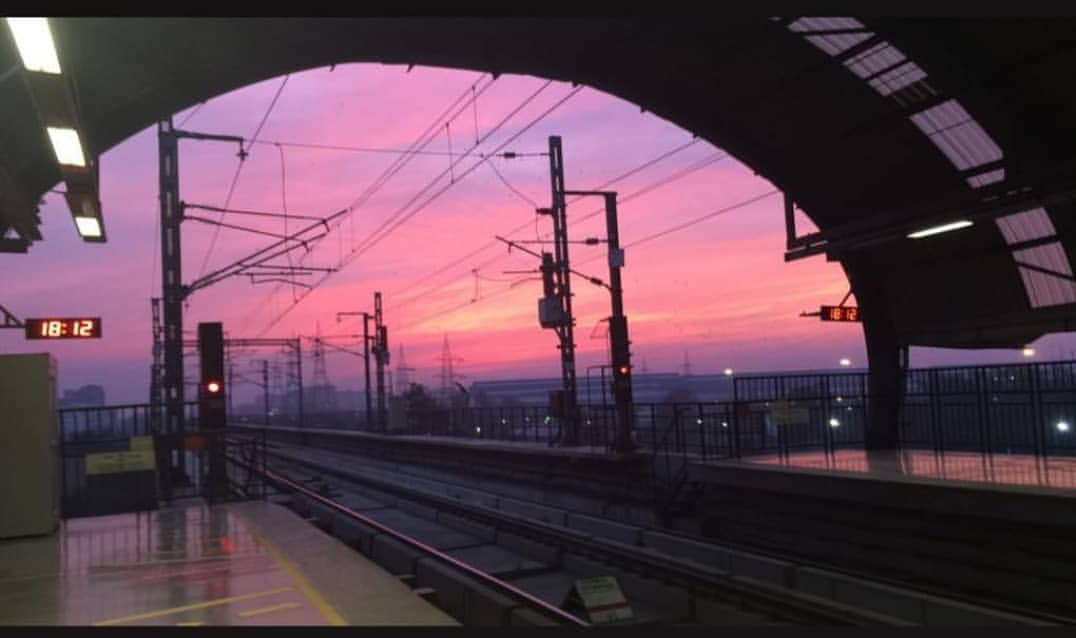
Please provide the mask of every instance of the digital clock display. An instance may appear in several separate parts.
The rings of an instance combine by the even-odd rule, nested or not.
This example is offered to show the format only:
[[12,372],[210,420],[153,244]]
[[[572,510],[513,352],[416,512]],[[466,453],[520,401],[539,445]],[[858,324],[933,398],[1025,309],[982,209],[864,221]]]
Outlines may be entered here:
[[78,339],[101,338],[101,318],[34,318],[25,320],[25,334],[27,339]]
[[861,322],[859,308],[852,306],[821,306],[820,311],[820,316],[821,320],[826,321]]

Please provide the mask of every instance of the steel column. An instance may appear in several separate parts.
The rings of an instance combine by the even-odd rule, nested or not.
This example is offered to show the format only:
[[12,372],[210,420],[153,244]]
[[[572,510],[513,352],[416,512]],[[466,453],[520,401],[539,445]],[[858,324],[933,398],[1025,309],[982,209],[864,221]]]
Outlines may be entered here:
[[565,426],[560,444],[564,446],[574,446],[579,444],[579,431],[577,397],[577,385],[575,361],[574,322],[570,285],[570,279],[563,158],[560,136],[550,136],[549,149],[552,202],[551,213],[554,230],[554,258],[555,264],[554,277],[557,289],[567,321],[565,325],[556,328],[561,352],[563,396],[563,412],[562,421]]

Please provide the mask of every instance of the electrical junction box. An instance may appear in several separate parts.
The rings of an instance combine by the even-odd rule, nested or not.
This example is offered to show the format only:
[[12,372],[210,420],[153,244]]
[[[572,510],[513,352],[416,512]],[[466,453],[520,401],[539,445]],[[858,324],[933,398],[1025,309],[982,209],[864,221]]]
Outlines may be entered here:
[[0,355],[0,538],[49,534],[56,530],[59,519],[60,476],[56,400],[56,366],[51,354],[28,354]]
[[539,321],[542,328],[553,328],[563,326],[567,324],[567,316],[562,307],[560,298],[555,296],[539,298]]
[[609,256],[609,266],[615,268],[624,267],[625,263],[625,252],[623,248],[618,248],[610,251]]

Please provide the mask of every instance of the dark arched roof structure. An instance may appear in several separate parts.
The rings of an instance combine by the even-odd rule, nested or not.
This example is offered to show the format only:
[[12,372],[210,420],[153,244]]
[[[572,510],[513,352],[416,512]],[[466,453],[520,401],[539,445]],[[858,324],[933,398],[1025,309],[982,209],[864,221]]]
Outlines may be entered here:
[[[1044,333],[1076,328],[1076,287],[1072,275],[1074,218],[1071,194],[1076,185],[1076,93],[1070,74],[1076,66],[1076,21],[1065,19],[1003,20],[968,19],[726,18],[716,19],[71,19],[51,19],[58,49],[73,79],[86,145],[97,155],[162,117],[241,86],[290,72],[345,62],[405,63],[533,75],[585,84],[634,103],[723,148],[783,190],[817,224],[820,234],[789,246],[789,257],[820,252],[843,262],[866,318],[895,332],[902,343],[945,346],[1019,346]],[[23,83],[11,72],[0,75],[0,233],[39,240],[34,202],[60,179],[55,158]],[[955,219],[974,220],[972,228],[921,240],[907,239],[908,232]],[[18,67],[18,56],[9,38],[0,38],[0,70]]]

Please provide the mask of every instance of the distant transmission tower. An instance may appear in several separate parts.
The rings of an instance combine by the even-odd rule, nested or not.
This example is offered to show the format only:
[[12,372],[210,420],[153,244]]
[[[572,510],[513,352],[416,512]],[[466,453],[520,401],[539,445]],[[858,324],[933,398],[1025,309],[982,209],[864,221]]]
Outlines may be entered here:
[[441,363],[441,372],[440,399],[447,405],[451,403],[451,397],[455,387],[454,385],[456,376],[453,369],[453,363],[457,361],[462,362],[462,358],[454,357],[451,352],[449,344],[446,333],[444,337],[441,357],[439,359]]
[[410,373],[415,371],[415,369],[407,366],[403,347],[401,343],[398,349],[398,356],[397,360],[394,390],[397,395],[404,393],[410,388]]
[[314,342],[313,359],[314,364],[313,375],[313,404],[317,410],[335,410],[335,395],[330,390],[330,384],[327,372],[324,344],[320,337],[320,325],[318,325]]

